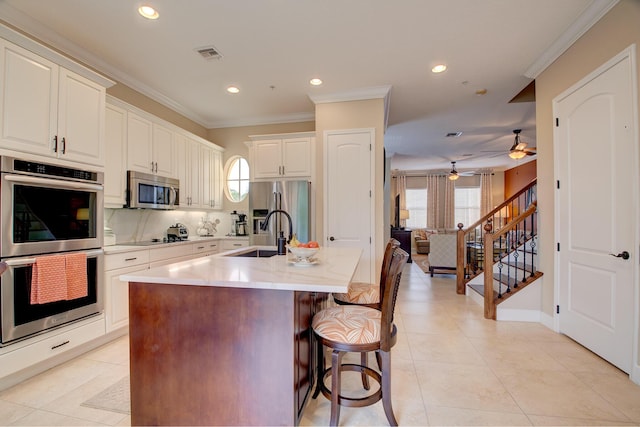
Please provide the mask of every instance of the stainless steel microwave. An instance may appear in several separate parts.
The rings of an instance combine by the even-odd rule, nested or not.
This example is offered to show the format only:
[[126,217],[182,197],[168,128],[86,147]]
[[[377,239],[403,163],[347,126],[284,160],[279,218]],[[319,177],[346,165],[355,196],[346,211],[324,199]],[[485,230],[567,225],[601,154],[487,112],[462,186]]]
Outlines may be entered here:
[[166,210],[175,209],[179,206],[179,180],[135,171],[127,171],[127,208],[145,208]]

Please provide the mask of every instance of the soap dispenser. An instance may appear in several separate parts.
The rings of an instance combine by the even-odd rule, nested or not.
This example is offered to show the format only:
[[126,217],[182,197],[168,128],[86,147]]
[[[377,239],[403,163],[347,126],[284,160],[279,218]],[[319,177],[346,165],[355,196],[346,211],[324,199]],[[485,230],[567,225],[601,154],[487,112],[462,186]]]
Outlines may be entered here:
[[280,231],[280,234],[277,239],[277,254],[280,255],[286,255],[286,239],[285,239],[283,231]]

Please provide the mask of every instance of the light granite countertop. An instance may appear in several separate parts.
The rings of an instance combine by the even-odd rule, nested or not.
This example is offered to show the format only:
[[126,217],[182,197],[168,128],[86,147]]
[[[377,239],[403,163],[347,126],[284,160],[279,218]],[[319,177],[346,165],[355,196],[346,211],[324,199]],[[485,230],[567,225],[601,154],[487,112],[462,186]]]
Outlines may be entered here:
[[309,265],[301,265],[294,262],[291,254],[266,258],[239,257],[229,256],[238,253],[242,253],[257,249],[276,249],[272,247],[249,246],[244,248],[167,265],[120,276],[121,281],[165,284],[282,290],[328,292],[346,292],[358,265],[362,250],[357,248],[321,248],[315,256],[315,262]]

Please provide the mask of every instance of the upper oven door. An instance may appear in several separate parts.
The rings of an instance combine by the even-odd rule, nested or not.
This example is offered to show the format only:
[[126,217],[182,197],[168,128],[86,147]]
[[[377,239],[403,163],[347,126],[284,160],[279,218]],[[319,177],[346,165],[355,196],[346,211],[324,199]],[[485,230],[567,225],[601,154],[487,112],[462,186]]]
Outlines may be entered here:
[[101,184],[80,182],[54,178],[48,178],[12,173],[2,173],[0,183],[0,218],[2,222],[0,229],[0,241],[2,245],[0,253],[3,258],[102,247],[103,213],[103,188]]

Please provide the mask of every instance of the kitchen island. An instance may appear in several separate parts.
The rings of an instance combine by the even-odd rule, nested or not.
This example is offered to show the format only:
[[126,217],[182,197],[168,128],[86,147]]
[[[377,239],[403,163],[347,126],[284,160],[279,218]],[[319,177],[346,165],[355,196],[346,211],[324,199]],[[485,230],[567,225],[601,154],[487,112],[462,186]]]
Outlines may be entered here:
[[232,256],[259,248],[249,247],[243,249],[195,259],[122,276],[121,280],[129,281],[131,401],[131,425],[298,425],[313,383],[315,366],[313,338],[310,325],[313,314],[322,307],[330,292],[346,292],[357,266],[362,250],[349,248],[321,248],[313,265],[299,266],[290,261],[291,255],[260,258]]

